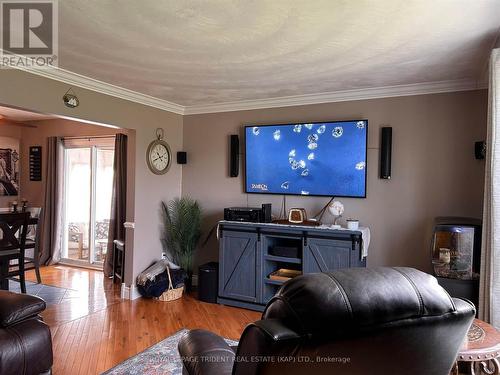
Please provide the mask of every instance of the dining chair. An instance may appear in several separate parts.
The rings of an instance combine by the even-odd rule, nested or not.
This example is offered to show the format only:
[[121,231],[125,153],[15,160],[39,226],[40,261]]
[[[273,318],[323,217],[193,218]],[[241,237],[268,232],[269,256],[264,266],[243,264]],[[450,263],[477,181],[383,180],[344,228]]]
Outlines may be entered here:
[[18,269],[16,273],[19,277],[22,293],[26,293],[25,272],[25,252],[26,238],[30,215],[30,212],[22,212],[20,213],[0,213],[0,261],[1,269],[2,289],[8,289],[9,266],[11,260],[17,260]]
[[[41,231],[43,216],[43,208],[30,208],[29,211],[31,215],[29,219],[28,230],[25,249],[26,249],[25,258],[25,264],[32,263],[36,273],[37,283],[41,284],[40,265],[40,253]],[[25,269],[33,269],[31,268],[27,268],[25,265]]]

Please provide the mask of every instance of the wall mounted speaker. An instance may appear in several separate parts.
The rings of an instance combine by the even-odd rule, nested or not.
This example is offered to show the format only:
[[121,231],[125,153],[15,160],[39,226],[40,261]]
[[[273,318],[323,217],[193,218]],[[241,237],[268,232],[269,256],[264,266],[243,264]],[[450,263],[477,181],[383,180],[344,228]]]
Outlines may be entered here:
[[380,158],[380,179],[391,179],[391,169],[392,147],[392,127],[381,127],[381,135]]
[[477,141],[479,142],[475,142],[475,157],[477,160],[481,160],[485,159],[486,153],[486,142],[484,141]]
[[238,177],[239,173],[239,136],[237,135],[231,135],[230,138],[230,163],[229,167],[230,171],[230,177]]
[[186,152],[181,151],[177,152],[177,163],[180,164],[187,164],[187,152]]

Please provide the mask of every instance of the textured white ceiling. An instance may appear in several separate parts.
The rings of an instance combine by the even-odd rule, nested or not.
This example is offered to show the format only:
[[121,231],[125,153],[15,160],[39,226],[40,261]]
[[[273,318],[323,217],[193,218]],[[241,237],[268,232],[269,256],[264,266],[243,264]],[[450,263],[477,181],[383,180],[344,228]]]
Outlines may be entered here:
[[152,0],[143,1],[131,0],[65,0],[59,2],[60,54],[59,66],[64,69],[132,90],[183,105],[195,105],[328,92],[343,90],[460,79],[478,79],[484,72],[488,55],[498,33],[500,25],[500,0],[280,0],[178,0],[174,1]]

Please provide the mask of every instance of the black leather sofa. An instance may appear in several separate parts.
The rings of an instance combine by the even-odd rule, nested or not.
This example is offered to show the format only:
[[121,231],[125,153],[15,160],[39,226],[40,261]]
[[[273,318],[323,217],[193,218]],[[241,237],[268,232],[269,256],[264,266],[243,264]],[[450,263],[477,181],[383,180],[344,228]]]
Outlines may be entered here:
[[45,302],[38,297],[24,294],[18,294],[6,291],[0,289],[0,375],[27,375],[50,374],[53,362],[52,343],[50,330],[38,314],[46,308]]
[[415,375],[448,375],[475,314],[475,308],[470,302],[450,297],[431,275],[409,268],[352,268],[329,273],[308,274],[293,279],[283,285],[267,306],[260,320],[246,327],[236,349],[230,348],[222,338],[210,332],[202,330],[191,330],[181,340],[178,348],[184,364],[184,373],[194,375],[307,374],[392,375],[396,374]]

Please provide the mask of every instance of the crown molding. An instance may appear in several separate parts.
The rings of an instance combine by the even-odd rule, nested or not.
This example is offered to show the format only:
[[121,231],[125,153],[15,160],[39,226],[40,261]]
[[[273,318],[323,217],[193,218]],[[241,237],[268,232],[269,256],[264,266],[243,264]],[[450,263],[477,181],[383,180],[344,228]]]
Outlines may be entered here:
[[15,68],[33,74],[104,94],[138,103],[182,115],[189,115],[261,109],[296,106],[371,99],[442,93],[483,89],[487,87],[486,82],[467,79],[418,83],[413,84],[346,90],[331,92],[271,98],[200,105],[185,106],[140,93],[59,68],[38,69]]
[[408,96],[474,90],[487,88],[483,83],[479,83],[475,80],[452,80],[448,81],[440,81],[381,87],[347,90],[332,92],[281,97],[265,99],[238,101],[215,104],[186,106],[184,113],[185,115],[250,110],[306,105],[350,101],[382,98]]
[[124,88],[82,75],[60,68],[31,69],[16,67],[16,69],[40,76],[100,93],[142,104],[163,110],[183,115],[185,110],[184,106]]

